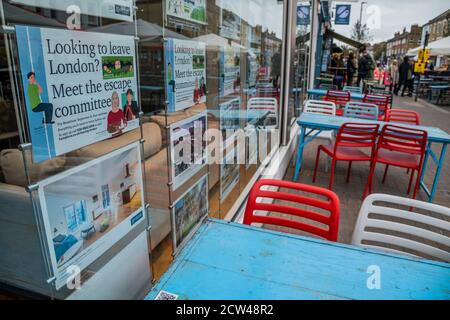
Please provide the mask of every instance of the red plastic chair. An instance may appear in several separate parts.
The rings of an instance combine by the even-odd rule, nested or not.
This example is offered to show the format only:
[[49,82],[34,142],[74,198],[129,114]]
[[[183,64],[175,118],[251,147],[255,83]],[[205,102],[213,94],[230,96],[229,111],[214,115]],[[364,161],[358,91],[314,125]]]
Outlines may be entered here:
[[[286,227],[304,231],[331,241],[337,241],[338,234],[340,207],[340,202],[338,196],[332,191],[322,188],[287,181],[266,179],[261,179],[255,183],[250,192],[244,216],[243,224],[250,225],[253,223],[258,223],[274,225]],[[276,212],[304,218],[318,222],[328,227],[326,229],[316,225],[311,225],[304,222],[297,221],[279,217],[257,215],[253,214],[258,210],[270,212]],[[282,204],[257,202],[258,198],[289,201],[321,209],[320,213],[312,211],[308,209],[293,207]],[[306,192],[314,195],[325,196],[326,200],[311,198],[303,195],[290,193],[283,191],[276,191],[262,190],[262,187],[274,187]],[[322,210],[328,211],[330,215],[323,215]]]
[[375,168],[377,163],[382,163],[386,165],[382,183],[384,183],[390,165],[408,169],[412,169],[407,194],[411,193],[411,188],[414,174],[417,170],[417,176],[413,196],[415,200],[418,191],[421,173],[423,168],[423,163],[426,150],[427,136],[428,136],[426,131],[388,124],[383,127],[371,167],[363,198],[372,192],[373,179]]
[[409,124],[420,125],[420,116],[418,112],[412,110],[398,109],[389,109],[386,114],[386,121],[389,122],[394,122],[405,123]]
[[380,94],[365,94],[362,102],[374,104],[378,106],[379,115],[379,119],[380,121],[384,121],[387,110],[389,110],[389,96]]
[[[346,105],[351,99],[351,96],[349,91],[332,90],[328,90],[326,95],[324,98],[325,101],[330,101],[335,103],[337,107],[341,106],[341,107]],[[341,116],[343,115],[343,109],[338,108],[336,111],[336,115]]]
[[[352,162],[370,161],[373,159],[379,128],[379,124],[346,123],[344,123],[339,129],[334,145],[321,145],[318,147],[313,177],[313,182],[316,182],[317,171],[320,155],[322,151],[332,158],[331,172],[330,176],[329,189],[332,190],[335,169],[337,161],[348,161],[349,163],[347,173],[347,182],[349,182],[351,172]],[[364,149],[369,149],[371,152],[364,152]]]

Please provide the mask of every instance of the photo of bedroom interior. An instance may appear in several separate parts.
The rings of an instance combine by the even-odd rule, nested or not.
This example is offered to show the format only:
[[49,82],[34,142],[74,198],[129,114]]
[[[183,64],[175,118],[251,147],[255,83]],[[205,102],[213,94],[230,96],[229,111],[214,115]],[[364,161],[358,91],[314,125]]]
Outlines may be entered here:
[[58,267],[63,265],[78,253],[89,247],[136,211],[142,208],[142,180],[141,169],[136,149],[133,148],[81,170],[66,176],[44,187],[44,192],[53,243]]

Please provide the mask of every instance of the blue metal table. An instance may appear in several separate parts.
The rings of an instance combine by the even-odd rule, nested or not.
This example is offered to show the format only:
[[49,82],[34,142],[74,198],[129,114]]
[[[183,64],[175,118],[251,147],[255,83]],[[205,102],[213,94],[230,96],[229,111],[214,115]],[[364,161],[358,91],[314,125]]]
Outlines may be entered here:
[[[179,299],[197,300],[240,299],[403,299],[450,299],[450,264],[423,260],[310,238],[281,233],[253,227],[211,219],[207,219],[159,281],[155,285],[145,299],[153,301],[162,290],[177,295]],[[374,276],[378,277],[380,287],[375,287],[371,285]]]
[[[402,126],[425,130],[428,132],[428,141],[426,153],[423,166],[420,185],[428,196],[429,202],[433,202],[438,184],[441,171],[443,166],[446,153],[447,145],[450,141],[450,135],[439,128],[433,127],[401,124]],[[298,150],[294,176],[294,181],[298,181],[299,174],[301,167],[304,147],[324,130],[338,130],[342,124],[347,122],[376,123],[380,124],[380,131],[387,122],[344,117],[338,116],[332,116],[313,114],[308,114],[304,113],[298,118],[297,122],[301,128],[300,133]],[[436,172],[431,190],[424,184],[424,178],[428,162],[430,156],[437,166]],[[442,144],[441,152],[439,158],[432,149],[432,143],[437,143]]]
[[[307,91],[309,95],[319,96],[321,97],[326,96],[327,92],[327,90],[323,89],[309,89]],[[364,96],[364,94],[355,92],[350,92],[351,99],[354,100],[363,100]]]

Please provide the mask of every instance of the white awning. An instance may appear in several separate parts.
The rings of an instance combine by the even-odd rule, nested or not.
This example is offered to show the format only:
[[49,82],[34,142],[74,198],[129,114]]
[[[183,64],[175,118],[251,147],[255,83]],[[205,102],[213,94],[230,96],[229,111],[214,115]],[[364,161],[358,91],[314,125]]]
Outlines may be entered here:
[[[437,56],[441,55],[450,56],[450,37],[446,37],[436,41],[430,42],[427,48],[431,49],[430,50],[430,55],[433,56]],[[409,56],[416,56],[422,47],[418,47],[408,51],[407,54]]]

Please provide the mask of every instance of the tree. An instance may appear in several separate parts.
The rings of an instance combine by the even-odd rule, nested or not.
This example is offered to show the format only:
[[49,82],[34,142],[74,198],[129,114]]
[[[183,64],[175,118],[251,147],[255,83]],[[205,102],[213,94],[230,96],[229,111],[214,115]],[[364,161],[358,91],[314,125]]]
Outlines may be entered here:
[[374,44],[373,47],[373,54],[375,61],[380,60],[385,57],[386,53],[387,46],[386,42],[380,42],[382,43]]
[[370,30],[366,24],[361,24],[361,21],[358,20],[354,25],[351,33],[351,37],[352,39],[361,43],[367,43],[371,41],[373,37],[370,33]]

